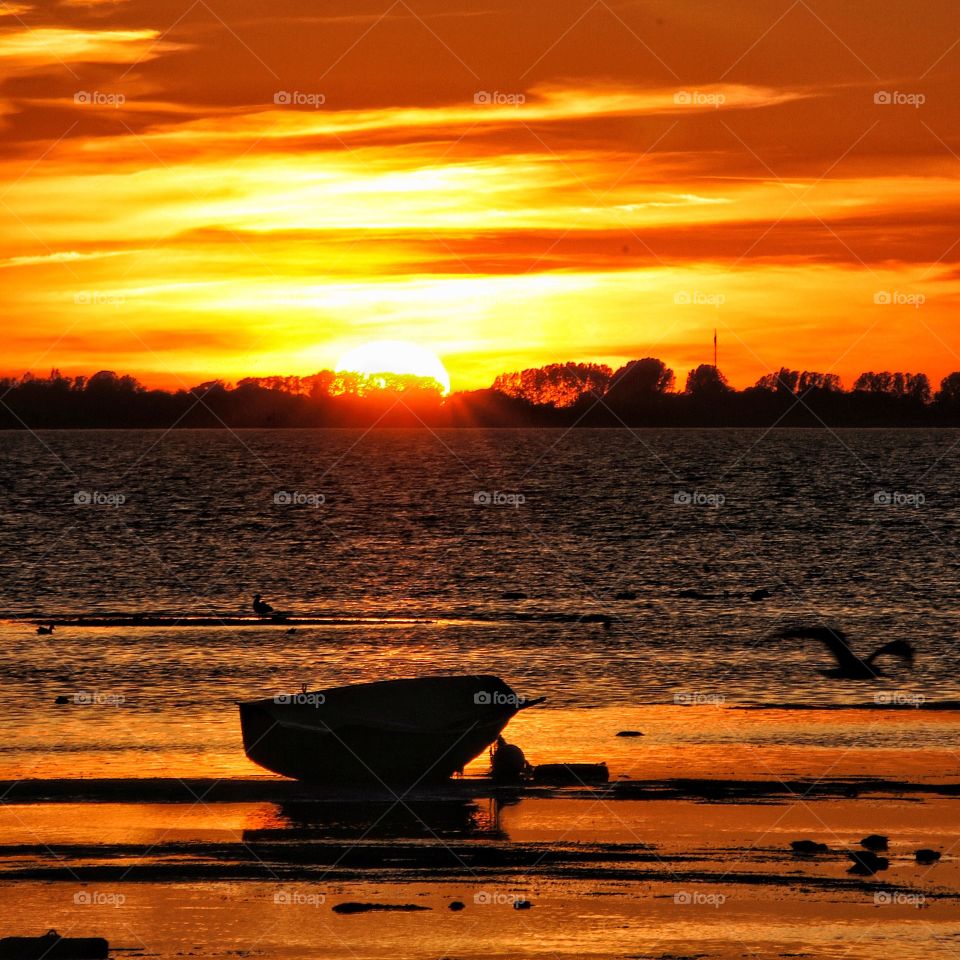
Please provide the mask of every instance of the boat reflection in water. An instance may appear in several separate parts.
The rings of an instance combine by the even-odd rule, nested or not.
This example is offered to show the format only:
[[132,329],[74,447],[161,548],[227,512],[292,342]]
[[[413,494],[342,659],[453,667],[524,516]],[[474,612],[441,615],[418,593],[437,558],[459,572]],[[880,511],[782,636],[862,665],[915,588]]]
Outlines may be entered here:
[[543,701],[524,700],[501,679],[490,675],[444,676],[372,682],[239,703],[245,753],[252,761],[271,771],[297,780],[326,785],[361,784],[410,787],[447,780],[492,744],[517,711]]
[[499,816],[503,803],[500,799],[486,798],[481,800],[462,799],[410,800],[381,800],[291,801],[278,804],[268,823],[243,831],[243,842],[250,844],[274,841],[430,839],[478,839],[495,840],[508,839],[500,827]]

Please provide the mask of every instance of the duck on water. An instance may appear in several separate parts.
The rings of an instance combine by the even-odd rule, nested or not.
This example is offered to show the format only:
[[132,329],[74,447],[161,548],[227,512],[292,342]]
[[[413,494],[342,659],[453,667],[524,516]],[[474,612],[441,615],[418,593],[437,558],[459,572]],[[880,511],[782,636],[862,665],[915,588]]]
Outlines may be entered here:
[[270,604],[263,600],[260,592],[253,595],[252,607],[254,612],[261,616],[267,616],[275,614],[274,608]]

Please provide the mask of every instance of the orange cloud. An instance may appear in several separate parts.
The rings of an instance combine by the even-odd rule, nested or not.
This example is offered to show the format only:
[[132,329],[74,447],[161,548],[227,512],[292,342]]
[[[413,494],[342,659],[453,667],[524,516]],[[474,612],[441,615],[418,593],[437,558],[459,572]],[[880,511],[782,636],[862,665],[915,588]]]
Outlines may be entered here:
[[[159,34],[153,30],[81,30],[58,27],[35,27],[31,28],[12,28],[0,34],[0,63],[12,64],[16,68],[28,67],[32,68],[49,67],[51,59],[67,63],[129,63],[149,53]],[[172,48],[168,45],[151,51],[153,56]]]

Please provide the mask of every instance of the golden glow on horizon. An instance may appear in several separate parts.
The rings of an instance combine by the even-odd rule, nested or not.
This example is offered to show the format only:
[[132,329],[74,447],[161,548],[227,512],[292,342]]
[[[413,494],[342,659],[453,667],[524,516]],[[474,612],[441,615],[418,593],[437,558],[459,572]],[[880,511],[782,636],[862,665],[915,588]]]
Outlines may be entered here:
[[341,357],[336,366],[336,372],[356,372],[375,379],[379,374],[411,375],[435,380],[443,389],[443,393],[449,393],[451,385],[449,375],[440,359],[430,350],[417,344],[393,340],[366,343],[349,351]]

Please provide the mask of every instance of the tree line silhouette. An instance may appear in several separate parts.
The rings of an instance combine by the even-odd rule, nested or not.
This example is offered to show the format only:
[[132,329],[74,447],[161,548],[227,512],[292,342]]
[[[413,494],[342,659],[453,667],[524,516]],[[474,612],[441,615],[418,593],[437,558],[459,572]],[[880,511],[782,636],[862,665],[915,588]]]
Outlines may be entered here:
[[960,371],[946,376],[935,393],[925,373],[865,372],[846,390],[835,374],[781,369],[761,377],[752,387],[735,391],[720,370],[707,363],[690,370],[680,391],[673,371],[656,357],[630,361],[616,371],[602,364],[568,362],[500,374],[490,388],[443,395],[439,383],[429,378],[386,373],[367,375],[324,370],[307,377],[250,377],[232,386],[218,380],[179,390],[147,389],[133,377],[103,370],[89,377],[67,377],[54,369],[46,379],[32,376],[0,379],[0,428],[138,428],[423,426],[442,427],[791,426],[960,426]]

